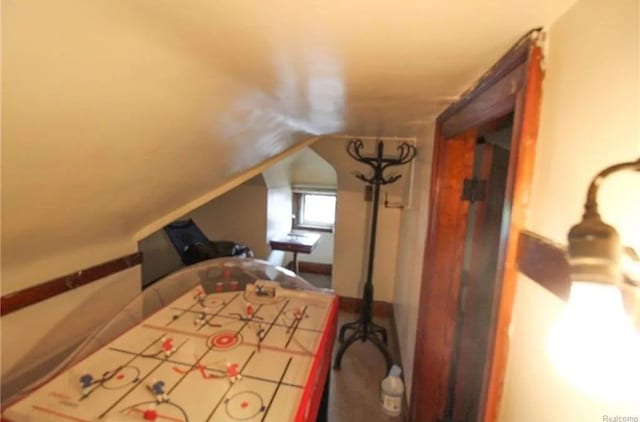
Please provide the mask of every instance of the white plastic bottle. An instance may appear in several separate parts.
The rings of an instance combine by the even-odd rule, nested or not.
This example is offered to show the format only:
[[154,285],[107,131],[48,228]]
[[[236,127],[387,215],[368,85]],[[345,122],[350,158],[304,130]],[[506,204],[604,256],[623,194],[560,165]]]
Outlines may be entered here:
[[399,416],[402,408],[402,400],[404,392],[404,385],[402,380],[400,377],[401,369],[398,365],[393,365],[389,372],[388,376],[381,381],[381,402],[384,413],[390,416]]

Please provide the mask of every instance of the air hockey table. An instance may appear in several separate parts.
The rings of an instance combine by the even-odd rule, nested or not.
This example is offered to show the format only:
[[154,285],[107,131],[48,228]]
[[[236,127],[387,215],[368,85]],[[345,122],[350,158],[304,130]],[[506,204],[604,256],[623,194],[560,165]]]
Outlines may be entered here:
[[337,323],[337,298],[332,291],[315,288],[292,272],[255,259],[221,258],[198,263],[168,276],[148,288],[111,321],[93,335],[70,357],[54,371],[3,406],[2,421],[12,422],[35,421],[139,421],[300,422],[326,419],[329,371]]

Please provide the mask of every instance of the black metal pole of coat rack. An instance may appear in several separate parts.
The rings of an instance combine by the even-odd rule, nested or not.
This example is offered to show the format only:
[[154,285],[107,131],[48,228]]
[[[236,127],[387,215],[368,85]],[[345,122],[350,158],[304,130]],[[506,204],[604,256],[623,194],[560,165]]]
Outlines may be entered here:
[[[382,140],[377,140],[377,153],[375,157],[362,156],[363,141],[359,139],[353,139],[347,143],[347,153],[355,160],[365,164],[373,169],[373,177],[367,177],[361,173],[355,173],[357,178],[373,186],[374,193],[367,276],[363,291],[362,302],[358,319],[352,322],[346,323],[340,328],[339,337],[340,346],[335,356],[334,369],[340,369],[342,357],[347,349],[359,339],[363,342],[370,340],[380,351],[384,356],[388,371],[392,364],[392,357],[387,349],[388,343],[386,329],[372,321],[372,306],[374,289],[372,279],[375,254],[376,234],[380,192],[380,186],[393,183],[399,179],[402,175],[392,174],[385,177],[384,173],[388,168],[406,164],[416,157],[416,147],[404,142],[397,147],[398,155],[394,158],[387,158],[383,157],[384,147]],[[353,331],[345,341],[345,335],[349,329]]]

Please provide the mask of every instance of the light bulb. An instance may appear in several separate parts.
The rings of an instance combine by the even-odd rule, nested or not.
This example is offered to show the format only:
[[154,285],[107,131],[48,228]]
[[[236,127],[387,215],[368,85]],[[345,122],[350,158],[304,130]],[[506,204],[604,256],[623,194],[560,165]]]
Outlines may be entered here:
[[550,357],[559,373],[577,388],[589,394],[600,398],[614,400],[640,400],[640,390],[637,383],[640,378],[640,337],[625,312],[620,290],[615,285],[599,283],[573,282],[568,305],[555,327],[551,331],[548,344]]

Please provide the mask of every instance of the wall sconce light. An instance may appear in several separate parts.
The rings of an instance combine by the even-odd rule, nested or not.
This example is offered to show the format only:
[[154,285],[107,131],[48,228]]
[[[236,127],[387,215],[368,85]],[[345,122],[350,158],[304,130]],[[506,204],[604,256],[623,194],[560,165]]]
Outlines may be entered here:
[[584,214],[581,222],[571,228],[568,235],[568,258],[572,283],[569,301],[564,313],[552,331],[549,341],[549,350],[551,357],[559,372],[570,382],[582,390],[598,397],[613,400],[640,400],[640,391],[637,387],[637,381],[640,377],[640,335],[624,307],[623,294],[634,297],[636,288],[624,280],[621,263],[623,251],[617,231],[611,226],[602,221],[598,211],[597,196],[598,188],[606,177],[613,173],[624,170],[640,171],[640,159],[635,161],[617,164],[602,170],[592,181],[588,191]]
[[568,237],[569,244],[568,249],[569,263],[571,271],[571,278],[573,282],[588,282],[622,287],[622,276],[621,263],[622,249],[617,232],[613,227],[603,222],[598,211],[597,195],[598,189],[604,179],[611,174],[623,170],[631,170],[640,171],[640,159],[633,162],[620,163],[609,167],[600,172],[592,181],[588,191],[584,214],[581,222],[571,228]]

